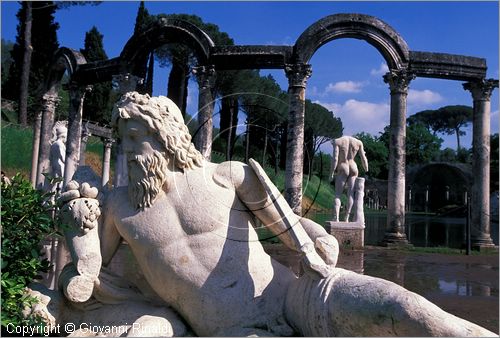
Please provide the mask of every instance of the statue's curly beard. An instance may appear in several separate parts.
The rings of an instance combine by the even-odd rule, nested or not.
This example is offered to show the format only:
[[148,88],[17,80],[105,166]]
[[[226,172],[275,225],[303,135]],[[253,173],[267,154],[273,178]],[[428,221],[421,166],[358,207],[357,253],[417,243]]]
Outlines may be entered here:
[[129,200],[135,208],[143,210],[152,206],[161,190],[163,188],[167,189],[166,185],[167,177],[168,162],[163,154],[157,150],[151,155],[136,155],[131,159],[128,160],[128,169],[129,179],[128,192]]

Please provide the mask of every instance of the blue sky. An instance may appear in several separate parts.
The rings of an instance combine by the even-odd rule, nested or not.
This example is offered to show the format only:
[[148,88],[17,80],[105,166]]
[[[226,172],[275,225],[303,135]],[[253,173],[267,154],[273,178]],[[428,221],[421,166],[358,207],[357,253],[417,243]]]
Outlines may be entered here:
[[[394,28],[406,40],[410,50],[459,54],[486,58],[488,67],[487,78],[499,78],[499,10],[497,1],[480,2],[330,2],[145,2],[150,14],[169,13],[185,13],[198,15],[206,22],[215,23],[232,37],[236,44],[261,44],[292,45],[307,27],[327,15],[338,13],[360,13],[376,16]],[[344,134],[349,135],[362,131],[377,135],[389,121],[389,89],[381,79],[386,68],[384,60],[375,48],[364,41],[352,39],[342,39],[333,41],[320,48],[311,60],[313,73],[308,82],[306,96],[313,101],[323,104],[344,120]],[[117,57],[132,34],[139,2],[113,2],[109,1],[96,6],[78,6],[56,12],[56,20],[60,25],[58,36],[60,45],[76,49],[82,48],[85,32],[95,25],[104,36],[104,46],[109,57]],[[411,82],[408,100],[408,115],[427,109],[436,109],[443,106],[459,104],[472,105],[471,94],[462,89],[462,82],[456,81],[419,78]],[[19,7],[19,3],[2,1],[2,39],[15,40],[17,22],[15,15]],[[154,95],[166,94],[168,69],[156,69],[154,88]],[[498,132],[499,97],[497,88],[492,97],[492,132]],[[188,102],[188,112],[195,114],[197,106],[197,91],[195,83],[191,81]],[[285,91],[287,83],[283,70],[270,71]],[[445,141],[443,147],[456,148],[456,137],[440,135]],[[464,146],[471,146],[471,127],[461,139]]]

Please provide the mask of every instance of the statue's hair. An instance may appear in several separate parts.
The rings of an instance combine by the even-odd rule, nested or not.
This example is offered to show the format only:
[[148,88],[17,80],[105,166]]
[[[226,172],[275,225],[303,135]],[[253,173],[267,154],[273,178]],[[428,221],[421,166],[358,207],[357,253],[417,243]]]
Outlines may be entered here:
[[128,92],[123,95],[119,101],[115,104],[112,114],[112,125],[117,128],[118,118],[127,119],[135,119],[144,123],[155,132],[155,135],[159,142],[164,146],[164,150],[173,157],[174,163],[179,169],[191,169],[195,167],[201,167],[203,164],[203,157],[199,151],[197,151],[191,141],[191,136],[178,107],[168,98],[163,96],[155,97],[151,97],[147,94],[143,95],[136,92]]
[[63,133],[65,134],[67,133],[67,129],[68,121],[57,121],[54,125],[52,129],[52,136],[48,143],[52,144],[55,143],[58,139]]

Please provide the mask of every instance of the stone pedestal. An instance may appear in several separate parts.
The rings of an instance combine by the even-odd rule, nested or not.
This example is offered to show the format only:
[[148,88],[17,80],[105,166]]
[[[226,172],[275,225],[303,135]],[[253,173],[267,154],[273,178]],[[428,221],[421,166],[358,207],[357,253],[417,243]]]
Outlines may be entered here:
[[345,248],[360,249],[364,248],[364,237],[365,221],[363,205],[365,180],[366,179],[358,177],[355,182],[354,189],[354,197],[353,206],[351,211],[352,217],[349,218],[352,222],[345,222],[327,221],[326,230],[338,240],[340,246]]
[[327,221],[327,231],[335,237],[338,241],[341,248],[363,249],[364,245],[364,234],[365,224],[358,222],[339,222]]

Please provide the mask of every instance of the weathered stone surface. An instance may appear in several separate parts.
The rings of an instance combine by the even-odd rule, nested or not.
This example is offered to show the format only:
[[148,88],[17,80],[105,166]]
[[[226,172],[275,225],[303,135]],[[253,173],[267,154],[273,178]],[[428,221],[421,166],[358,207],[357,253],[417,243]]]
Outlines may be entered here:
[[304,276],[291,283],[288,290],[286,304],[286,313],[289,321],[299,333],[305,336],[345,336],[451,336],[455,337],[472,336],[497,336],[496,334],[481,327],[452,315],[444,311],[424,298],[392,282],[377,278],[358,274],[344,269],[336,268],[333,274],[326,279],[314,280]]
[[473,154],[473,171],[475,178],[472,188],[471,208],[472,214],[471,220],[472,236],[472,246],[480,248],[493,248],[494,244],[491,238],[490,231],[490,200],[489,196],[490,176],[490,130],[491,94],[494,89],[498,87],[498,80],[487,80],[481,81],[471,82],[464,84],[464,89],[469,90],[473,98],[473,138],[472,142]]
[[467,56],[442,53],[438,53],[415,51],[410,51],[410,56],[409,69],[417,75],[423,77],[440,78],[456,80],[468,81],[476,79],[485,79],[487,67],[485,59],[481,58]]
[[[46,303],[37,309],[53,322],[96,323],[123,328],[130,335],[143,335],[145,331],[131,332],[134,324],[147,326],[150,330],[159,325],[170,326],[168,334],[185,334],[185,328],[178,316],[183,318],[195,334],[205,336],[292,335],[297,332],[308,336],[361,335],[443,335],[456,336],[493,334],[477,326],[448,314],[423,298],[390,282],[334,268],[338,253],[338,242],[314,222],[296,216],[257,162],[250,161],[251,167],[235,162],[216,164],[205,162],[192,145],[178,108],[167,97],[151,98],[134,93],[125,95],[115,109],[113,119],[117,125],[129,163],[129,188],[119,188],[109,193],[103,207],[100,237],[95,237],[98,226],[84,215],[96,213],[87,201],[96,193],[85,184],[69,183],[68,188],[78,188],[79,195],[90,196],[69,201],[63,208],[77,208],[73,217],[64,218],[68,221],[77,217],[66,233],[74,261],[60,275],[65,297],[73,302],[65,303],[57,292],[42,289],[39,296]],[[159,307],[124,279],[100,268],[99,252],[104,265],[108,265],[123,239],[128,243]],[[300,253],[305,274],[298,280],[293,273],[266,254],[253,227],[255,216],[291,249]]]
[[364,246],[364,234],[365,224],[358,222],[341,222],[327,221],[327,228],[329,229],[329,233],[333,235],[338,241],[340,246],[345,248],[362,249]]

